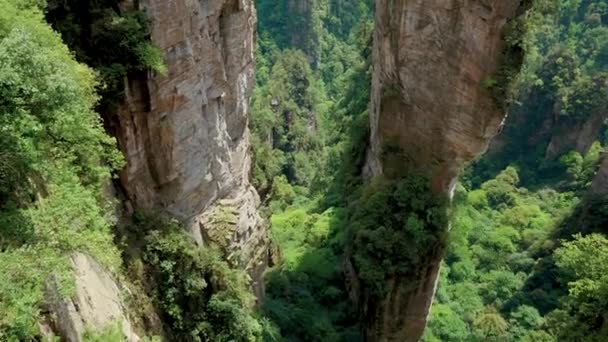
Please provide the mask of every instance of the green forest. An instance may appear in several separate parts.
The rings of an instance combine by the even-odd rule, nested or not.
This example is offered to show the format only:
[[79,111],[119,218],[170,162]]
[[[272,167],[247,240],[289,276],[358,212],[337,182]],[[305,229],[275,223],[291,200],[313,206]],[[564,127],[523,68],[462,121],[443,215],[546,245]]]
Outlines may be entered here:
[[[556,116],[568,126],[585,120],[607,105],[608,3],[601,1],[536,1],[519,29],[525,32],[514,42],[526,52],[521,72],[514,76],[510,90],[501,94],[511,110],[501,138],[505,147],[487,154],[467,167],[457,187],[450,213],[449,245],[424,341],[602,341],[607,340],[605,268],[608,242],[605,229],[606,200],[587,195],[606,143],[603,127],[591,146],[584,151],[564,150],[553,156],[545,155],[550,136],[539,136],[533,145],[526,138],[534,134],[548,117]],[[282,261],[267,274],[269,296],[263,307],[265,314],[278,325],[286,341],[364,341],[343,280],[342,260],[347,249],[356,248],[365,252],[355,257],[366,271],[362,278],[381,294],[386,274],[415,260],[443,232],[433,230],[433,222],[425,222],[408,203],[408,193],[426,194],[425,180],[405,179],[396,183],[364,184],[360,177],[368,131],[367,122],[373,8],[369,2],[316,1],[305,21],[281,23],[286,8],[277,2],[259,0],[260,34],[258,54],[258,85],[253,101],[252,122],[257,160],[264,161],[255,167],[255,184],[263,190],[272,221],[272,237],[282,250]],[[422,214],[441,209],[441,199],[420,198]],[[407,232],[396,235],[377,226],[394,226],[406,222]],[[383,222],[385,214],[392,212],[410,213],[395,221]],[[500,78],[487,81],[491,86],[500,87]],[[438,212],[435,220],[448,220]]]
[[[345,272],[345,258],[350,258],[371,298],[380,302],[386,292],[386,279],[395,274],[413,274],[415,266],[441,241],[449,241],[423,342],[492,341],[502,342],[608,341],[608,200],[590,191],[608,145],[606,125],[608,102],[608,0],[535,0],[506,36],[509,46],[523,50],[522,70],[514,72],[507,51],[501,72],[484,83],[509,113],[504,128],[488,151],[463,169],[452,198],[432,193],[429,179],[418,175],[367,180],[362,175],[370,133],[369,117],[374,27],[374,0],[307,0],[307,6],[292,6],[293,1],[255,0],[257,23],[255,82],[249,110],[252,161],[251,182],[261,197],[261,213],[268,222],[273,253],[264,277],[266,297],[258,303],[250,291],[248,274],[231,263],[221,246],[199,246],[178,221],[162,213],[137,211],[122,225],[111,214],[116,201],[105,194],[127,161],[103,120],[120,106],[125,95],[125,76],[168,73],[162,51],[151,41],[151,21],[145,11],[122,8],[117,0],[0,0],[0,341],[61,341],[59,337],[43,335],[40,322],[49,314],[44,302],[50,280],[57,285],[60,294],[68,299],[75,291],[69,256],[78,251],[91,256],[129,289],[126,301],[131,319],[143,341],[296,341],[365,342],[360,310],[352,301]],[[556,144],[555,140],[596,117],[601,117],[588,146]],[[126,341],[119,323],[101,331],[87,331],[82,341]]]

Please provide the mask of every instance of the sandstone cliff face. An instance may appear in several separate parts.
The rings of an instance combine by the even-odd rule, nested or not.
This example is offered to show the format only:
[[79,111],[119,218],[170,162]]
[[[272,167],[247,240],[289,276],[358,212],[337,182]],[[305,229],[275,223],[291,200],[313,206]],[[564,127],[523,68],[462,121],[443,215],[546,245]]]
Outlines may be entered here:
[[[370,112],[371,138],[364,173],[370,177],[380,175],[395,177],[414,174],[427,176],[431,179],[433,191],[440,193],[450,193],[462,166],[485,150],[491,138],[498,132],[505,115],[481,84],[496,72],[503,49],[503,30],[508,21],[515,17],[521,5],[520,0],[377,0],[373,58],[372,99]],[[423,332],[434,293],[444,246],[440,246],[431,257],[421,263],[415,277],[400,276],[388,280],[386,298],[380,303],[362,303],[367,337],[371,341],[417,341]],[[364,288],[358,297],[365,298]]]
[[[114,130],[128,164],[120,176],[121,183],[132,206],[145,209],[164,210],[185,223],[199,243],[205,244],[209,238],[216,237],[219,244],[227,245],[230,251],[240,251],[240,263],[249,270],[251,275],[259,275],[265,266],[267,241],[265,226],[257,211],[260,199],[248,180],[251,167],[248,122],[248,104],[254,80],[254,57],[256,16],[252,0],[139,0],[139,7],[146,11],[152,22],[152,42],[164,51],[168,72],[166,76],[154,75],[128,81],[126,102],[113,120]],[[219,223],[227,230],[219,234],[209,234]],[[261,296],[261,284],[257,288]]]

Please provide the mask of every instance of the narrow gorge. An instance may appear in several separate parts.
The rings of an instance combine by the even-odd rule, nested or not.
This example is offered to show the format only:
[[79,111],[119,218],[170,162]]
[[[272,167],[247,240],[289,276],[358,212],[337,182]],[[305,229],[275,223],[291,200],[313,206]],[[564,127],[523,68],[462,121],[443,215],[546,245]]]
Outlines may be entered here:
[[0,341],[199,341],[466,342],[497,341],[512,342],[603,341],[607,340],[608,179],[608,0],[0,0]]

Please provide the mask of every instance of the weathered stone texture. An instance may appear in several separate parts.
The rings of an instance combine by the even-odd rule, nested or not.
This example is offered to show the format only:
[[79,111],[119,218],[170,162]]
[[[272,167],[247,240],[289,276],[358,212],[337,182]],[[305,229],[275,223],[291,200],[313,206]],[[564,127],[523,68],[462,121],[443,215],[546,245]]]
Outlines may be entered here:
[[[431,177],[437,192],[447,191],[464,163],[472,159],[485,150],[490,140],[497,132],[504,118],[503,112],[482,85],[483,81],[493,76],[499,64],[503,47],[502,33],[505,25],[515,14],[521,1],[475,0],[377,0],[373,63],[371,119],[371,143],[366,170],[369,175],[396,172],[419,173]],[[393,153],[390,161],[383,158],[386,148],[398,151],[397,156]]]
[[[376,17],[373,54],[372,95],[370,114],[371,138],[364,173],[369,177],[383,175],[389,178],[415,174],[431,178],[433,192],[445,194],[451,192],[463,165],[485,151],[490,140],[498,131],[506,115],[482,84],[497,71],[504,47],[503,34],[505,26],[516,14],[521,5],[519,0],[376,0]],[[413,275],[398,276],[388,280],[388,293],[382,303],[370,303],[362,300],[367,339],[371,341],[417,341],[422,334],[435,290],[444,245],[421,264]],[[358,297],[365,298],[364,288]]]
[[114,324],[120,324],[125,338],[130,342],[135,342],[140,340],[133,330],[122,301],[121,289],[117,285],[116,280],[94,260],[86,255],[77,253],[72,256],[71,261],[75,282],[75,292],[71,298],[63,298],[59,292],[54,282],[49,282],[46,295],[47,307],[52,314],[52,323],[55,329],[65,341],[78,342],[83,341],[83,335],[87,330],[99,332]]
[[[126,102],[113,121],[116,134],[127,161],[127,166],[120,175],[121,183],[130,202],[137,208],[166,211],[184,222],[199,243],[204,243],[205,215],[221,200],[229,200],[238,216],[234,233],[242,238],[232,247],[245,250],[245,259],[260,253],[252,247],[264,248],[267,240],[265,226],[257,211],[260,200],[248,180],[251,167],[249,132],[247,126],[248,104],[254,81],[254,59],[256,16],[252,0],[145,0],[138,5],[148,13],[152,23],[152,42],[165,52],[168,74],[128,79]],[[260,260],[247,260],[249,269],[259,267]],[[246,234],[251,229],[257,234]]]

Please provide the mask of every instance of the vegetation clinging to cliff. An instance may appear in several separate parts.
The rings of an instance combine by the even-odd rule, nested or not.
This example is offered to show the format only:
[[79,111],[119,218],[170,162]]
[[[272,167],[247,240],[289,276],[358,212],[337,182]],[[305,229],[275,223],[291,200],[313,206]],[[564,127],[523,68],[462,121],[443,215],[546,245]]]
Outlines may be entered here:
[[567,132],[604,109],[606,87],[603,51],[608,47],[606,12],[608,5],[605,1],[548,1],[535,1],[531,12],[525,17],[527,29],[523,44],[526,53],[522,71],[517,80],[518,96],[512,106],[507,126],[501,137],[504,147],[481,159],[465,173],[461,190],[456,193],[456,217],[453,224],[452,240],[443,270],[436,301],[425,340],[430,341],[457,340],[552,341],[601,341],[607,338],[602,327],[606,313],[596,305],[600,289],[592,285],[602,281],[602,276],[588,269],[600,270],[602,262],[587,254],[586,263],[574,267],[574,263],[591,245],[597,248],[593,255],[605,255],[605,235],[571,236],[579,231],[585,234],[601,231],[606,214],[604,200],[589,199],[586,192],[597,169],[606,142],[602,135],[585,137],[603,139],[593,143],[587,151],[571,151],[569,146],[561,147],[556,156],[548,155],[547,146],[553,137],[562,133],[542,129],[548,122],[568,126]]
[[149,20],[145,12],[134,8],[128,8],[118,0],[81,1],[77,0],[48,0],[46,18],[62,36],[64,41],[74,52],[77,59],[98,71],[101,77],[101,83],[98,89],[101,96],[100,107],[101,111],[115,111],[124,96],[125,77],[137,74],[144,74],[149,70],[162,74],[167,72],[162,51],[151,43],[150,39],[151,33]]
[[550,183],[560,175],[559,157],[571,151],[563,151],[558,155],[546,158],[551,136],[548,126],[557,129],[564,127],[562,135],[594,116],[602,115],[608,103],[605,95],[608,91],[608,56],[605,52],[608,47],[608,24],[605,13],[608,6],[606,1],[583,1],[537,0],[523,19],[526,28],[521,45],[525,53],[522,69],[513,85],[515,92],[503,136],[509,138],[509,143],[498,151],[492,151],[491,156],[480,160],[472,170],[475,186],[491,178],[514,161],[519,165],[524,184],[542,183],[542,177]]
[[[225,259],[217,246],[199,247],[192,237],[175,221],[166,218],[138,213],[134,217],[134,224],[126,230],[130,245],[126,250],[127,265],[131,272],[130,279],[137,282],[145,293],[139,295],[140,300],[148,295],[152,300],[160,314],[166,337],[175,340],[204,341],[272,341],[276,339],[274,329],[267,321],[257,317],[254,311],[255,300],[249,289],[246,273],[242,270],[233,269]],[[144,316],[150,313],[140,312]]]
[[[452,238],[426,341],[545,341],[586,339],[599,341],[604,337],[600,328],[603,314],[593,300],[598,293],[576,281],[582,276],[560,257],[591,244],[583,237],[558,249],[560,239],[583,229],[577,226],[565,228],[563,224],[576,224],[576,220],[567,219],[578,205],[595,172],[603,144],[597,141],[588,152],[563,150],[554,160],[545,161],[546,141],[531,147],[525,145],[546,117],[568,118],[571,124],[580,122],[605,106],[604,64],[606,7],[605,1],[582,1],[540,0],[534,2],[531,12],[513,22],[508,39],[511,48],[497,76],[484,84],[513,113],[512,118],[522,115],[527,120],[510,121],[507,130],[510,143],[498,159],[485,158],[467,172],[457,193]],[[350,211],[346,206],[360,196],[360,149],[365,150],[365,138],[355,139],[359,145],[345,147],[347,139],[331,133],[363,117],[362,110],[342,110],[364,96],[352,95],[327,112],[329,132],[320,123],[319,130],[329,144],[338,143],[351,161],[339,158],[334,149],[326,149],[326,169],[319,170],[311,187],[291,186],[285,177],[275,183],[277,191],[270,191],[276,240],[284,249],[284,259],[269,275],[269,299],[266,311],[293,340],[343,340],[352,330],[343,330],[352,312],[341,309],[345,294],[335,265],[349,245],[344,233],[354,227],[355,259],[359,258],[364,280],[382,294],[384,278],[401,264],[388,262],[403,256],[391,254],[400,236],[383,239],[380,233],[391,232],[385,226],[403,228],[402,216],[412,208],[398,208],[391,185],[361,198],[379,197],[367,204],[384,214],[374,216],[362,201]],[[273,49],[299,46],[310,59],[313,71],[319,70],[330,100],[338,82],[327,82],[333,75],[327,65],[336,62],[336,58],[320,58],[316,45],[289,45],[290,25],[276,25],[262,19],[262,51],[266,58]],[[397,249],[418,257],[421,243],[413,243]],[[599,284],[601,276],[587,272],[583,278],[586,284]],[[263,86],[273,82],[263,68],[259,82]],[[579,310],[589,305],[599,312],[594,316]],[[284,40],[276,45],[264,43],[277,35]],[[321,196],[320,207],[306,197]],[[603,245],[599,237],[592,237],[594,247]],[[361,84],[362,93],[369,92],[369,84]],[[323,323],[311,328],[312,317]],[[429,192],[419,188],[414,198]],[[593,211],[601,216],[601,206],[593,206]],[[321,1],[307,8],[314,12]],[[308,36],[314,42],[324,35]],[[446,238],[432,233],[423,237]],[[324,18],[328,12],[321,11],[316,17]],[[344,172],[344,164],[350,165],[350,171]],[[262,59],[262,69],[270,59]],[[300,30],[297,39],[306,35]],[[411,233],[403,229],[403,237]],[[276,176],[283,172],[277,167]]]
[[359,278],[371,294],[379,300],[385,296],[385,286],[388,279],[398,276],[418,276],[419,268],[432,253],[440,253],[447,238],[448,199],[431,193],[429,180],[423,177],[410,176],[405,178],[389,181],[377,179],[362,190],[362,196],[350,210],[352,214],[349,218],[349,230],[353,237],[351,244],[353,262]]
[[117,272],[120,266],[118,251],[114,246],[105,209],[108,205],[101,197],[102,184],[109,179],[111,170],[121,165],[121,159],[114,147],[115,141],[104,133],[99,118],[93,110],[97,97],[94,90],[96,84],[92,70],[76,62],[57,34],[45,23],[41,9],[29,2],[2,0],[0,6],[0,251],[0,340],[31,340],[39,337],[38,322],[40,318],[44,284],[54,274],[58,280],[64,296],[70,293],[69,256],[75,251],[88,252],[112,271]]
[[[345,247],[344,231],[346,198],[360,183],[359,176],[367,139],[368,123],[366,112],[368,106],[370,77],[368,60],[371,34],[370,12],[366,1],[314,0],[303,17],[311,15],[321,20],[311,27],[316,33],[307,37],[304,31],[295,29],[291,24],[279,25],[265,17],[273,8],[275,17],[289,18],[288,8],[281,3],[263,0],[258,2],[260,22],[260,36],[258,54],[258,83],[252,106],[252,127],[256,168],[256,185],[266,197],[272,215],[273,239],[279,246],[281,259],[267,274],[267,296],[263,308],[266,315],[279,326],[285,339],[291,341],[361,341],[356,312],[349,302],[341,266]],[[313,40],[313,45],[300,44],[300,38]]]

